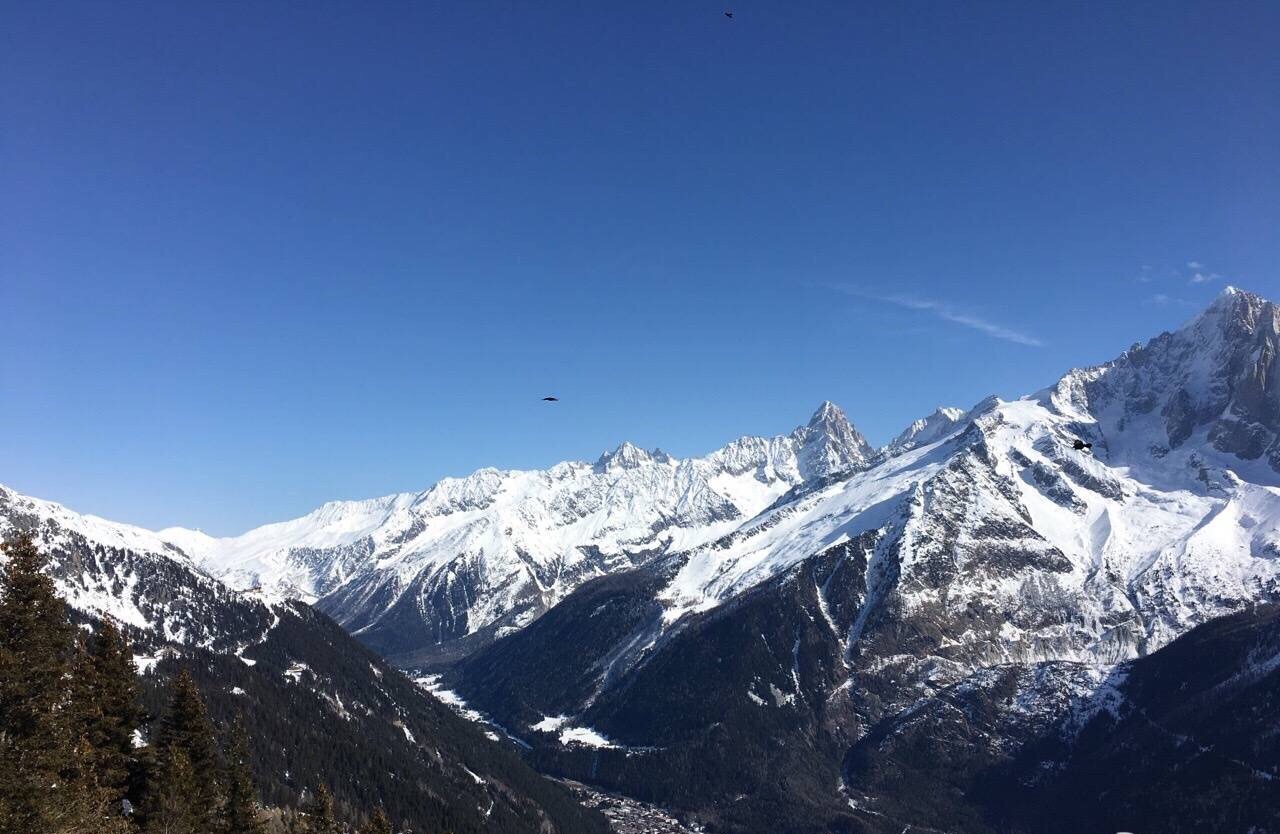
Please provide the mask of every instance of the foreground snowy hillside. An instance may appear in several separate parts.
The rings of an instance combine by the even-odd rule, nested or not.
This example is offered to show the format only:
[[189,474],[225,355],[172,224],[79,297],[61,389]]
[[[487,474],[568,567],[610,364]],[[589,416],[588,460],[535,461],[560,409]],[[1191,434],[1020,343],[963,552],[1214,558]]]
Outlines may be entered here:
[[159,713],[164,681],[181,667],[195,678],[215,720],[223,726],[241,714],[250,730],[253,759],[261,764],[261,787],[268,805],[298,807],[304,793],[323,779],[339,800],[355,807],[378,803],[419,830],[538,832],[603,832],[604,820],[580,808],[566,791],[536,775],[510,750],[489,739],[330,621],[304,604],[257,592],[238,592],[205,574],[170,544],[145,531],[77,514],[56,504],[24,497],[0,486],[0,541],[25,532],[50,558],[50,572],[79,625],[91,629],[103,617],[112,617],[129,636],[151,708]]

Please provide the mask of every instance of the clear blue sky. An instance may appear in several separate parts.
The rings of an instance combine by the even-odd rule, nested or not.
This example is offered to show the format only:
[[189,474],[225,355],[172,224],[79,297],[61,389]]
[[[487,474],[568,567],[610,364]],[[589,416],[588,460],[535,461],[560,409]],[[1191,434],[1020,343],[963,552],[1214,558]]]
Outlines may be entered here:
[[225,534],[305,512],[324,501],[416,489],[481,466],[532,467],[596,455],[624,438],[681,455],[705,452],[740,434],[787,432],[824,399],[836,400],[875,443],[938,404],[967,406],[990,392],[1012,398],[1181,322],[1227,282],[1280,297],[1280,5],[1273,3],[734,3],[730,22],[721,3],[25,3],[7,0],[0,16],[0,482],[96,514],[155,527],[179,523]]

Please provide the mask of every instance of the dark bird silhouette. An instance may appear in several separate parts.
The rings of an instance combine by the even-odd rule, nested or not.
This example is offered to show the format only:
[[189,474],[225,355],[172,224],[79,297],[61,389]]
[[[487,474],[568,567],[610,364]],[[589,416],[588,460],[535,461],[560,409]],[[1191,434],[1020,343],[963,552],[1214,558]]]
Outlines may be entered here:
[[542,398],[542,401],[547,402],[557,402],[559,401],[558,397],[552,396],[547,396]]
[[1075,439],[1073,443],[1073,448],[1078,451],[1083,450],[1092,450],[1092,443],[1083,441],[1079,439]]
[[734,15],[732,11],[728,10],[727,9],[724,13],[725,18],[733,19]]

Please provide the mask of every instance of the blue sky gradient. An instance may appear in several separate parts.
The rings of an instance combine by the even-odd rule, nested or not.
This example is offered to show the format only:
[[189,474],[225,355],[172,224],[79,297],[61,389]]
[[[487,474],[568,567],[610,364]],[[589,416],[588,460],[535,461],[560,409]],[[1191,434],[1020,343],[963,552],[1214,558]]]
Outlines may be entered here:
[[732,22],[718,3],[663,3],[5,3],[0,44],[0,483],[100,515],[153,527],[181,524],[224,534],[303,513],[324,501],[424,488],[443,475],[593,457],[624,439],[681,455],[703,453],[740,434],[788,432],[824,399],[836,400],[875,443],[937,405],[968,406],[990,392],[1010,397],[1047,385],[1068,367],[1101,361],[1191,315],[1227,283],[1280,297],[1280,5],[1272,3],[735,3]]

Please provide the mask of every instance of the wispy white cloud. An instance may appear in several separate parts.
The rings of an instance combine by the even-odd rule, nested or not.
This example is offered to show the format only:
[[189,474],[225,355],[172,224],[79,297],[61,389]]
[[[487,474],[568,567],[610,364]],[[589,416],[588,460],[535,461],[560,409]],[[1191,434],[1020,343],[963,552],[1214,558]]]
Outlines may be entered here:
[[1158,293],[1151,296],[1148,300],[1149,303],[1161,306],[1171,306],[1192,308],[1198,306],[1193,302],[1178,298],[1162,293]]
[[[1160,276],[1179,281],[1184,280],[1189,284],[1196,285],[1222,280],[1224,276],[1217,272],[1210,271],[1203,262],[1196,260],[1188,260],[1181,266],[1173,268],[1163,268],[1159,270]],[[1137,279],[1137,283],[1151,283],[1157,276],[1157,272],[1152,266],[1143,264]]]
[[990,337],[1026,346],[1040,347],[1045,343],[1039,338],[994,322],[970,312],[961,310],[946,302],[905,295],[880,295],[864,292],[855,288],[841,286],[836,288],[847,294],[904,308],[928,313],[940,319],[978,331]]

